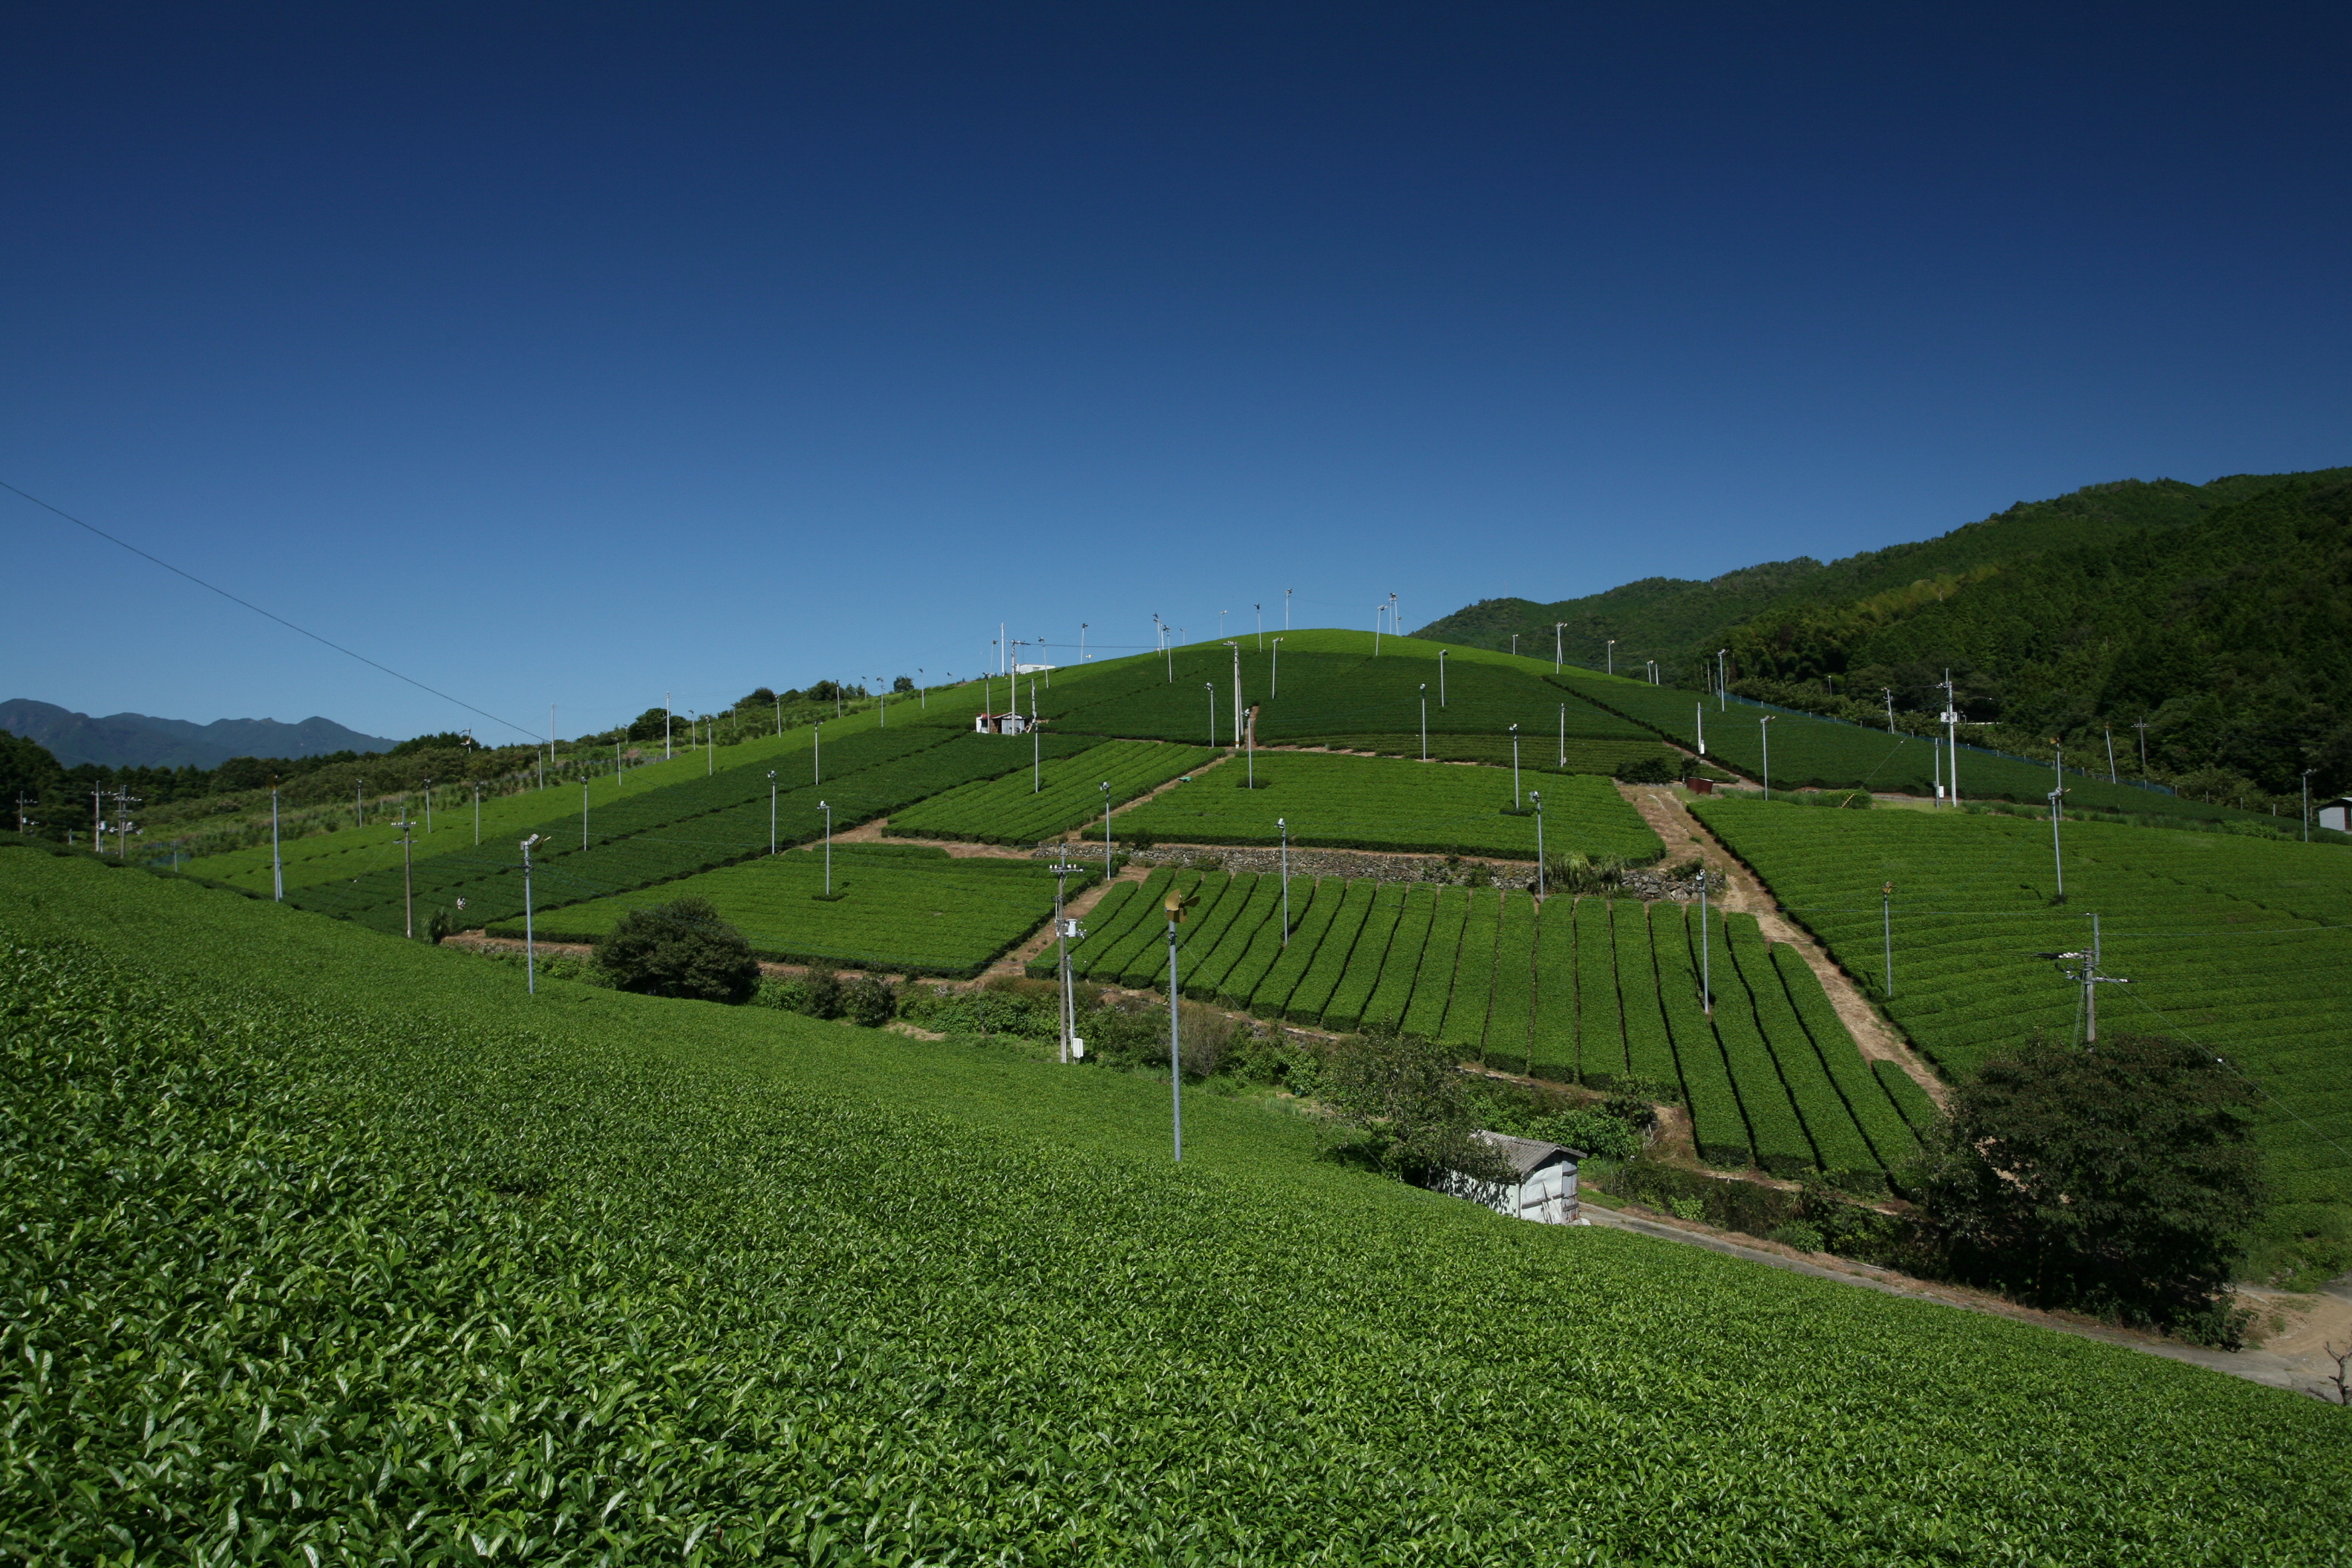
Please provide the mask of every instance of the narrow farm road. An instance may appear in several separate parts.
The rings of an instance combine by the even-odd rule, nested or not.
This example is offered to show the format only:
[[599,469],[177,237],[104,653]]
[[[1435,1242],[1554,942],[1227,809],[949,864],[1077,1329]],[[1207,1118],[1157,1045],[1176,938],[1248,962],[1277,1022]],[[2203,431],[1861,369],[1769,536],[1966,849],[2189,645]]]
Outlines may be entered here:
[[1948,1089],[1812,935],[1787,918],[1770,889],[1754,870],[1725,847],[1675,794],[1674,786],[1618,784],[1616,787],[1667,846],[1666,865],[1685,865],[1699,859],[1722,878],[1728,890],[1722,902],[1728,910],[1754,915],[1767,939],[1793,946],[1821,981],[1833,1007],[1866,1059],[1892,1061],[1901,1067],[1940,1107],[1947,1100]]
[[2333,1363],[2317,1350],[2328,1329],[2341,1327],[2352,1338],[2352,1312],[2332,1314],[2326,1308],[2352,1305],[2309,1297],[2285,1298],[2275,1292],[2241,1292],[2241,1304],[2257,1310],[2256,1334],[2271,1331],[2270,1344],[2235,1352],[2207,1349],[2014,1305],[1987,1293],[1931,1282],[1822,1254],[1799,1254],[1783,1247],[1646,1214],[1632,1214],[1587,1202],[1582,1213],[1593,1225],[1632,1232],[1827,1280],[2038,1325],[2051,1331],[2114,1344],[2252,1382],[2333,1401],[2325,1376]]

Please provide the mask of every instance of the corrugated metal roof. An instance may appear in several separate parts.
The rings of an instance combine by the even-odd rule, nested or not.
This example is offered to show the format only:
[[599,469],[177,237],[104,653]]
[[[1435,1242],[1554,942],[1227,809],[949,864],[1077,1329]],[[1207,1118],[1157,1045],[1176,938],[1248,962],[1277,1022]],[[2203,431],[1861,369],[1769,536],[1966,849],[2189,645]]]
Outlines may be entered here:
[[1475,1135],[1500,1150],[1511,1163],[1518,1180],[1523,1182],[1536,1171],[1559,1156],[1580,1162],[1586,1157],[1582,1152],[1550,1142],[1515,1137],[1481,1130]]

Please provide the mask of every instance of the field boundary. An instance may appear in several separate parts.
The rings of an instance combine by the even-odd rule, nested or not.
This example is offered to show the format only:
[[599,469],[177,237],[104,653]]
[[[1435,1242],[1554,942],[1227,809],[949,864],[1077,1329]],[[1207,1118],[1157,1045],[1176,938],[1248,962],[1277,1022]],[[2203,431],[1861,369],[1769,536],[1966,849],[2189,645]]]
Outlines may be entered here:
[[1948,1102],[1949,1089],[1903,1035],[1875,1007],[1811,932],[1785,915],[1769,885],[1752,868],[1727,848],[1667,785],[1632,785],[1620,783],[1619,791],[1668,846],[1666,864],[1696,859],[1723,875],[1728,889],[1721,903],[1727,912],[1753,914],[1766,938],[1794,948],[1821,982],[1834,1010],[1865,1060],[1887,1060],[1898,1066],[1941,1108]]

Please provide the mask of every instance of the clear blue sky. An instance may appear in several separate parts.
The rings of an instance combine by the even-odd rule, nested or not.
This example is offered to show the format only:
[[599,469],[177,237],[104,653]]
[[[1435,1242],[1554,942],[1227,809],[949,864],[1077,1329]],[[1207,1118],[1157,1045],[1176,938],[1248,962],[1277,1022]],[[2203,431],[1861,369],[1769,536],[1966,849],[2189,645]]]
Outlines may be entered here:
[[[0,478],[378,660],[505,718],[579,733],[663,700],[709,709],[759,684],[981,669],[995,635],[1148,647],[1154,611],[1202,636],[1294,588],[1299,623],[1360,625],[1392,590],[1412,626],[1486,595],[1553,596],[1927,536],[2025,499],[2119,477],[2210,477],[2352,462],[2351,12],[2312,7],[1291,6],[18,7],[5,26]],[[485,724],[1,494],[0,695],[186,718],[327,716],[378,734]]]

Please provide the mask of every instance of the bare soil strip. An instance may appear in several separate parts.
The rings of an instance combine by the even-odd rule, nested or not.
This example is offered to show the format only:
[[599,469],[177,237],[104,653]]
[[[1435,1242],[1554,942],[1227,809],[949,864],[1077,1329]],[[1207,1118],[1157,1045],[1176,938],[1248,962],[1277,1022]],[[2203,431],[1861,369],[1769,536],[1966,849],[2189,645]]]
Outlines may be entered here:
[[1698,859],[1724,879],[1728,890],[1721,901],[1728,910],[1755,915],[1767,939],[1793,946],[1821,981],[1836,1013],[1848,1028],[1864,1058],[1895,1062],[1940,1106],[1946,1103],[1949,1089],[1810,932],[1788,919],[1764,880],[1723,845],[1675,795],[1672,785],[1620,784],[1616,786],[1667,846],[1667,864],[1687,865]]

